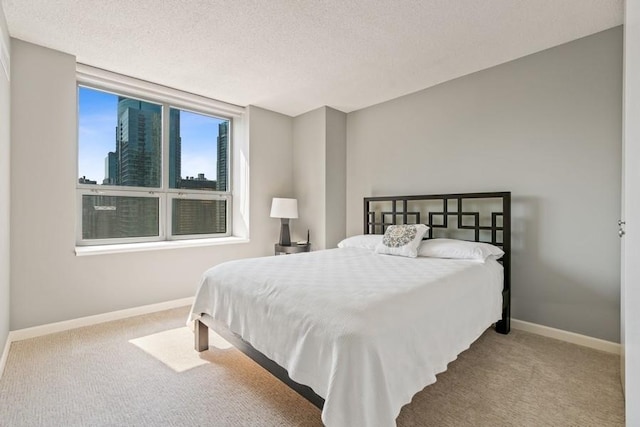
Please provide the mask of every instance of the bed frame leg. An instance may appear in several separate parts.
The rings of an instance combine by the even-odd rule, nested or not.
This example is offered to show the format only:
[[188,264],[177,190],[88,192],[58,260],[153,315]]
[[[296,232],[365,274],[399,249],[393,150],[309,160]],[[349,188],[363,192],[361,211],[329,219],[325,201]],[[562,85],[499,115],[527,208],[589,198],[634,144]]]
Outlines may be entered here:
[[[510,308],[511,304],[510,291],[510,286],[503,290],[503,300],[502,315],[502,319],[497,322],[495,327],[497,332],[503,334],[508,334],[510,331]],[[510,284],[506,283],[504,284],[507,286]]]
[[510,331],[510,304],[503,308],[502,319],[497,322],[496,325],[496,331],[499,333],[504,334],[508,334]]
[[198,319],[195,322],[195,328],[194,332],[195,338],[195,350],[198,352],[206,351],[209,347],[208,332],[208,327]]
[[496,331],[499,333],[504,334],[508,334],[510,331],[510,323],[509,318],[498,321],[496,324]]

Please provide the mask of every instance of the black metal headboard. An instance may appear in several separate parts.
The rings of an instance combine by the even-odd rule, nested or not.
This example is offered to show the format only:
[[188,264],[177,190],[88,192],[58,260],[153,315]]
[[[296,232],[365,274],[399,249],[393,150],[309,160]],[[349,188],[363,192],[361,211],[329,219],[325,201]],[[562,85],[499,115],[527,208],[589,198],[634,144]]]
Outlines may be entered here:
[[[502,320],[497,322],[496,327],[497,332],[507,334],[510,329],[511,228],[511,192],[485,192],[479,193],[369,197],[364,199],[364,234],[383,234],[388,226],[400,224],[425,224],[429,226],[428,238],[439,237],[452,237],[479,242],[485,242],[501,247],[505,253],[501,260],[504,268],[503,307]],[[450,217],[456,217],[451,222]]]

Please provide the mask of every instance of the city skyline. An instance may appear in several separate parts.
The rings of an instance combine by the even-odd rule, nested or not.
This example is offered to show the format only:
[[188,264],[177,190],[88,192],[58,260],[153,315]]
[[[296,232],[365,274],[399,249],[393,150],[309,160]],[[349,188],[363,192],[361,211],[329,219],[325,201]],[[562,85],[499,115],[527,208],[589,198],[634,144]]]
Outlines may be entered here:
[[[84,153],[79,159],[81,174],[78,182],[83,184],[154,188],[162,188],[162,174],[167,172],[169,188],[197,191],[228,191],[227,171],[228,131],[229,121],[214,118],[169,107],[167,114],[163,117],[163,106],[157,103],[80,88],[80,151]],[[157,196],[86,194],[82,196],[83,216],[82,236],[86,240],[158,236],[161,205]],[[226,200],[198,199],[172,199],[171,206],[171,235],[224,234],[227,226]],[[183,156],[198,155],[203,162],[197,169],[184,170]],[[87,128],[91,121],[88,117],[101,118],[104,129]],[[87,157],[95,159],[96,167],[92,177],[86,166]],[[169,129],[165,148],[162,136],[162,129]],[[102,181],[96,165],[103,158]],[[163,163],[163,156],[168,160]]]
[[[108,183],[109,156],[115,153],[117,144],[118,112],[119,99],[124,99],[117,95],[88,88],[79,87],[79,145],[78,174],[80,179],[84,178],[85,182]],[[178,113],[179,143],[177,155],[179,162],[177,168],[181,173],[175,178],[186,180],[190,177],[196,178],[204,174],[205,179],[215,181],[218,177],[218,152],[221,148],[219,142],[220,131],[224,132],[226,120],[187,111],[171,109],[171,116],[176,122],[174,113]],[[160,111],[161,105],[144,101],[144,105],[155,107]],[[226,159],[222,159],[221,166],[226,167]],[[226,148],[221,152],[226,156]]]

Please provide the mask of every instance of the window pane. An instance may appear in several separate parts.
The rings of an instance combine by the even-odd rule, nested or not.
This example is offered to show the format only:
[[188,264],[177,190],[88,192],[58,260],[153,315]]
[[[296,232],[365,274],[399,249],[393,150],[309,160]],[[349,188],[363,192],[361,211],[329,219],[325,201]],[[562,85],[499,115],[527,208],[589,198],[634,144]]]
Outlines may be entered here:
[[83,207],[82,220],[82,239],[103,239],[159,236],[159,198],[149,197],[107,196],[95,195],[83,195],[82,200]]
[[79,105],[79,183],[145,187],[160,187],[161,183],[162,109],[161,105],[87,88],[80,86],[78,95]]
[[206,200],[184,199],[173,199],[172,210],[172,235],[185,235],[226,233],[226,200]]
[[209,116],[172,108],[170,114],[169,188],[228,191],[228,169],[229,121]]

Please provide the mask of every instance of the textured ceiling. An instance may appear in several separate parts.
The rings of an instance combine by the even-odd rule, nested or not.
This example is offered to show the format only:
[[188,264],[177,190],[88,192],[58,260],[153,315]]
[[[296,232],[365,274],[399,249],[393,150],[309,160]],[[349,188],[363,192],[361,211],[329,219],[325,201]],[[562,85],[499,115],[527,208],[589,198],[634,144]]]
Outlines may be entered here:
[[79,62],[239,105],[255,105],[294,116],[324,105],[348,112],[378,103],[622,24],[623,16],[622,0],[309,0],[18,0],[2,0],[10,33],[14,37],[76,55]]

